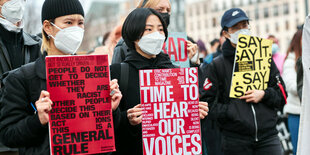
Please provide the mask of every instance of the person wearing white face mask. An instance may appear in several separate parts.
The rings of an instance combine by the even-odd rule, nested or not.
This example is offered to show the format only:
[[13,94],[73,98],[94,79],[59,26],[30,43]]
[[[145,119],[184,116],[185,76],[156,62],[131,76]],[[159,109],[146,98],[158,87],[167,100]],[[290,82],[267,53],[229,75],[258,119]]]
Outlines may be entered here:
[[283,153],[276,126],[277,122],[277,111],[283,108],[285,102],[285,98],[277,84],[280,81],[285,90],[284,83],[274,62],[271,62],[269,80],[267,89],[263,90],[255,90],[247,91],[244,96],[237,98],[230,98],[229,95],[233,70],[236,48],[238,41],[238,34],[250,35],[249,23],[249,19],[243,10],[237,8],[233,8],[226,11],[222,17],[221,26],[226,40],[222,48],[223,54],[209,64],[204,71],[205,75],[204,80],[204,90],[201,95],[201,99],[207,101],[210,105],[210,115],[209,117],[216,121],[222,133],[222,147],[224,155],[282,155]]
[[[168,35],[167,28],[161,15],[155,10],[148,8],[137,8],[128,15],[122,27],[122,36],[128,48],[128,52],[123,63],[112,64],[110,67],[111,71],[111,78],[117,78],[120,84],[120,90],[124,96],[122,99],[119,107],[121,112],[120,119],[120,125],[115,134],[116,136],[116,151],[112,154],[122,155],[126,154],[135,155],[142,155],[143,150],[142,145],[142,130],[141,126],[142,118],[142,110],[140,102],[139,75],[139,70],[148,69],[159,69],[174,68],[176,67],[172,64],[168,55],[161,52],[163,45]],[[201,111],[200,115],[203,119],[207,114],[208,110],[207,103],[200,103]]]
[[[3,81],[3,94],[0,100],[0,138],[5,145],[11,147],[19,147],[19,155],[46,155],[50,154],[48,125],[49,119],[49,113],[52,109],[53,100],[51,101],[49,92],[46,91],[46,80],[45,57],[55,55],[70,55],[75,54],[83,38],[84,26],[84,11],[79,0],[45,0],[42,9],[42,19],[43,26],[42,31],[43,37],[42,50],[42,54],[36,61],[23,66],[18,69],[11,72],[9,74]],[[119,90],[117,80],[111,80],[110,85],[111,95],[113,115],[113,120],[117,120],[118,105],[122,97],[121,93]]]
[[[139,4],[138,4],[137,8],[151,8],[157,11],[163,18],[163,19],[167,26],[168,27],[170,23],[171,6],[170,1],[171,0],[140,0]],[[126,54],[127,56],[127,50],[128,48],[122,38],[117,44],[114,49],[112,61],[112,64],[119,63],[123,62],[125,59]],[[199,65],[198,60],[198,53],[197,55],[198,48],[197,44],[194,43],[189,40],[187,40],[187,47],[188,57],[191,61],[191,65],[195,67],[197,66],[195,65]]]
[[[4,73],[17,68],[23,65],[36,60],[40,54],[40,38],[36,36],[33,36],[23,31],[23,22],[22,20],[25,8],[26,0],[0,0],[0,81],[2,81]],[[0,140],[0,155],[3,154],[9,155],[10,153],[14,154],[17,149],[11,149],[4,146]]]
[[25,0],[0,0],[0,75],[6,72],[17,68],[27,63],[34,61],[39,57],[40,53],[40,38],[35,36],[30,35],[24,32],[23,31],[23,24],[22,20],[24,12],[25,4]]

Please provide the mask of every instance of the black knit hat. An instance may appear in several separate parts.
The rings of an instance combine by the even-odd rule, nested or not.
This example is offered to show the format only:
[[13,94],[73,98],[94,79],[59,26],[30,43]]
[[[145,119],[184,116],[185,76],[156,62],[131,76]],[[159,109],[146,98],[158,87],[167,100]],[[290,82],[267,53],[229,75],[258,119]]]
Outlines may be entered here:
[[46,20],[54,19],[58,17],[75,14],[79,14],[83,16],[84,18],[84,11],[82,6],[79,0],[45,0],[45,1],[42,8],[41,17],[42,23]]

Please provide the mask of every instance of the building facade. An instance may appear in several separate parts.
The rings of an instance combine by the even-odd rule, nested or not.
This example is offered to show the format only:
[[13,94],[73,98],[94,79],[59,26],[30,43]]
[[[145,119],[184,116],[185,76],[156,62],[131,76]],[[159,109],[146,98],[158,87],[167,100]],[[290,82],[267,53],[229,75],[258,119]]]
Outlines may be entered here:
[[293,35],[296,31],[298,26],[303,25],[306,15],[306,9],[305,5],[308,0],[201,0],[196,2],[187,4],[186,11],[186,28],[188,35],[193,37],[196,40],[200,39],[207,43],[208,43],[214,39],[219,37],[221,29],[220,22],[221,22],[221,18],[225,11],[229,9],[234,7],[238,7],[244,10],[247,14],[251,20],[250,21],[252,35],[261,37],[265,38],[271,34],[277,37],[279,41],[279,45],[281,49],[281,52],[286,52],[288,46]]

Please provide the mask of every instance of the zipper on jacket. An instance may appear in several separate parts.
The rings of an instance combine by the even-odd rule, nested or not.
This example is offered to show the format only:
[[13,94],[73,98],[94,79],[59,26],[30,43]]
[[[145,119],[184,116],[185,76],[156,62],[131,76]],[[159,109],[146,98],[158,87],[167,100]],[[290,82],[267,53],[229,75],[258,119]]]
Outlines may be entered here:
[[256,143],[258,140],[257,133],[258,135],[258,130],[257,121],[256,114],[253,104],[251,104],[251,108],[253,113],[255,126],[255,139]]

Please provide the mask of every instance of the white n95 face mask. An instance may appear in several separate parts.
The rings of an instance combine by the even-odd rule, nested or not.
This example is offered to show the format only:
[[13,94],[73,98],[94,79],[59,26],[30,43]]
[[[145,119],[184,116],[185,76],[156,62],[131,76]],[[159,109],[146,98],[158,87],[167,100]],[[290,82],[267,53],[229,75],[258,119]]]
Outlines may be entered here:
[[20,21],[22,20],[24,14],[25,6],[25,1],[23,0],[10,0],[3,4],[3,6],[0,6],[1,8],[1,16],[12,23],[15,24]]
[[61,51],[65,54],[75,54],[77,50],[80,46],[82,42],[84,34],[84,29],[81,28],[77,26],[74,26],[62,29],[55,25],[56,24],[50,23],[58,29],[60,30],[56,35],[55,37],[51,35],[48,35],[54,39],[54,43],[57,49]]
[[230,38],[229,38],[232,43],[237,44],[238,42],[238,38],[239,34],[247,35],[251,35],[251,31],[248,29],[241,29],[232,34],[230,34]]
[[157,31],[150,34],[148,34],[142,37],[138,43],[138,45],[143,52],[149,55],[158,55],[161,51],[162,50],[165,39],[165,36],[161,34]]

